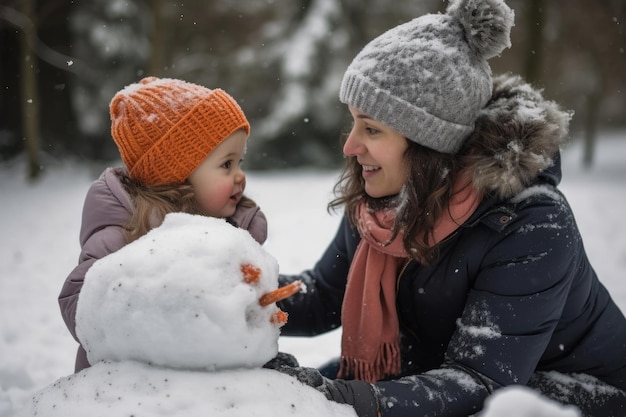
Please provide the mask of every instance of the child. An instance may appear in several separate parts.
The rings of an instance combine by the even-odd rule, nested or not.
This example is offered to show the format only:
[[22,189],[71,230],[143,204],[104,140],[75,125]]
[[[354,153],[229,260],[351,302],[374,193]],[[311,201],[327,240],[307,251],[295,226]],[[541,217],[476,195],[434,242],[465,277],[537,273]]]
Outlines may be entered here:
[[[250,126],[242,110],[233,98],[221,89],[212,90],[180,80],[148,77],[119,91],[110,102],[111,132],[125,166],[106,169],[97,181],[92,184],[85,199],[80,236],[81,250],[78,264],[67,278],[59,296],[61,312],[70,332],[76,339],[75,326],[76,305],[86,272],[96,260],[116,251],[161,224],[166,214],[172,212],[181,212],[224,218],[234,225],[247,230],[261,244],[266,240],[267,226],[265,217],[255,203],[243,194],[246,183],[240,164],[245,153]],[[75,368],[76,373],[89,366],[84,349],[79,345]]]
[[332,207],[345,207],[345,217],[336,236],[314,268],[295,277],[281,276],[282,284],[300,278],[309,290],[279,304],[290,315],[282,335],[316,335],[342,326],[341,356],[332,367],[322,368],[325,378],[315,369],[280,366],[276,368],[318,388],[331,400],[351,404],[360,417],[467,416],[479,412],[486,398],[496,390],[509,385],[526,385],[557,401],[576,405],[585,416],[626,416],[626,319],[597,277],[587,257],[571,208],[558,187],[560,179],[559,147],[566,137],[571,115],[518,77],[509,75],[492,78],[487,60],[507,48],[514,14],[502,0],[452,0],[445,14],[426,15],[392,29],[367,44],[347,68],[339,95],[353,117],[353,125],[344,145],[346,164]]

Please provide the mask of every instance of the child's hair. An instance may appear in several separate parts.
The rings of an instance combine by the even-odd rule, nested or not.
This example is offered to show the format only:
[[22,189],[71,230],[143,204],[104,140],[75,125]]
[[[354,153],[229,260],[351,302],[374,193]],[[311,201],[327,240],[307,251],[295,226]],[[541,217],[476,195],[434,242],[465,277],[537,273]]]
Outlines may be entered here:
[[[132,179],[129,175],[122,175],[121,180],[134,205],[134,210],[128,222],[125,226],[125,239],[127,244],[144,235],[153,228],[161,224],[168,213],[177,212],[182,212],[190,214],[206,215],[195,197],[192,185],[188,181],[178,184],[169,184],[153,186],[148,186],[137,180]],[[255,207],[255,202],[244,195],[237,205],[245,207]]]
[[404,155],[404,162],[409,168],[409,176],[399,195],[380,198],[372,198],[365,193],[365,181],[362,176],[362,169],[355,156],[348,157],[339,179],[334,188],[336,198],[329,203],[329,209],[336,209],[345,205],[345,213],[352,225],[356,225],[357,206],[364,200],[373,210],[390,209],[395,210],[396,218],[392,232],[392,239],[402,230],[404,250],[412,257],[427,265],[431,263],[438,255],[437,246],[428,245],[428,240],[432,235],[436,221],[448,207],[448,202],[451,198],[455,182],[459,174],[470,162],[465,147],[455,155],[438,152],[408,140],[408,147]]

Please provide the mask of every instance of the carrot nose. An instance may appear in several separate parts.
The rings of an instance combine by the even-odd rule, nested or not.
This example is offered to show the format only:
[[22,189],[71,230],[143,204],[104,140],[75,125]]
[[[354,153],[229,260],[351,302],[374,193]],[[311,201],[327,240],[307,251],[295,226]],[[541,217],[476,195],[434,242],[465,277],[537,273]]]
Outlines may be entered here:
[[262,306],[267,306],[276,302],[287,298],[297,293],[301,288],[301,281],[297,280],[287,285],[277,289],[264,294],[260,298],[258,303]]

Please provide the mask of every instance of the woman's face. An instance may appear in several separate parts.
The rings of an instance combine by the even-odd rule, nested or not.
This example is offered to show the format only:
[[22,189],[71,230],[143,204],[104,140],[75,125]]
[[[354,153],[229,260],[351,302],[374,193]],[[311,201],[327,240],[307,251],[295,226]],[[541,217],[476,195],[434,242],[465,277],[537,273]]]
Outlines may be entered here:
[[370,197],[377,198],[398,194],[409,177],[404,155],[408,147],[408,141],[404,136],[392,128],[382,123],[372,119],[354,107],[348,106],[350,112],[353,118],[353,125],[342,152],[347,156],[355,156],[362,169],[362,176],[365,181],[365,191]]

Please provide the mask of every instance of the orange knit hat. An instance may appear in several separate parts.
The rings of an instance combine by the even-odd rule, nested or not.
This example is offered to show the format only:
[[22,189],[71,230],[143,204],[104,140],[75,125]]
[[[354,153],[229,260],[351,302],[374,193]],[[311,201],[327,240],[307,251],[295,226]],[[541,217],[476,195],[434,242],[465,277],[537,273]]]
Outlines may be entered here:
[[250,126],[242,110],[233,98],[221,89],[212,90],[195,84],[173,79],[161,79],[154,77],[147,77],[120,90],[113,98],[110,104],[111,133],[123,160],[129,170],[131,177],[147,185],[158,185],[183,182],[208,155],[225,139],[239,129],[243,129],[249,134]]

